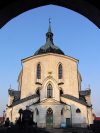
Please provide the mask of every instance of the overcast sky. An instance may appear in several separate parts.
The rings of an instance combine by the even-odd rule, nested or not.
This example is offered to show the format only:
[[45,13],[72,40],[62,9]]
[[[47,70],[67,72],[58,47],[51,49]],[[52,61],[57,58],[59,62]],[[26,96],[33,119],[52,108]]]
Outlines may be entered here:
[[90,83],[91,95],[91,102],[93,106],[93,113],[97,114],[96,115],[96,116],[100,116],[100,51],[100,30],[93,23],[83,16],[71,10],[62,7],[51,5],[47,5],[49,6],[44,6],[34,9],[28,11],[16,17],[7,23],[0,31],[0,116],[1,118],[3,114],[3,110],[6,110],[6,104],[8,104],[8,92],[9,86],[11,83],[11,88],[15,90],[18,90],[18,84],[17,79],[20,72],[22,68],[21,63],[21,59],[27,58],[28,57],[34,55],[35,51],[40,48],[40,46],[44,45],[46,41],[46,37],[45,35],[48,30],[49,23],[48,19],[51,18],[51,29],[54,35],[54,44],[60,48],[65,54],[66,55],[70,56],[79,60],[79,62],[78,69],[82,77],[82,82],[81,86],[82,90],[85,90],[89,85]]

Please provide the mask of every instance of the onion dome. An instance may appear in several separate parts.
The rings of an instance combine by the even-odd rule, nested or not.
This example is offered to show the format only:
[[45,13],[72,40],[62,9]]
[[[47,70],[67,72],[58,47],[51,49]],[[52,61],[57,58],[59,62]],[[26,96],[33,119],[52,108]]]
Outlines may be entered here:
[[60,48],[54,45],[53,40],[53,33],[51,32],[51,28],[50,23],[51,23],[49,20],[49,28],[47,33],[46,34],[46,41],[45,45],[41,46],[35,53],[34,55],[44,54],[49,53],[53,53],[60,54],[64,55],[64,53],[61,49],[60,51]]

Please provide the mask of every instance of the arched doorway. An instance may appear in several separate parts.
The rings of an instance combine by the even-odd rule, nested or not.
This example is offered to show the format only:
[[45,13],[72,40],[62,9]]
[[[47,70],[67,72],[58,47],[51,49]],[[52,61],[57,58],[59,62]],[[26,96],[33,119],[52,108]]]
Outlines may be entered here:
[[53,126],[53,110],[50,108],[48,108],[46,115],[46,127],[48,128],[52,128]]

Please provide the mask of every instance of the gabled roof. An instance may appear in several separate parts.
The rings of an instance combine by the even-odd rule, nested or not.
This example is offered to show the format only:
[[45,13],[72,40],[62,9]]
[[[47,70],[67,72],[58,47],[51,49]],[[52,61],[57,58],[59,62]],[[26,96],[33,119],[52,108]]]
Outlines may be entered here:
[[58,101],[54,99],[50,98],[48,98],[46,99],[40,102],[42,103],[39,104],[66,104],[61,101]]
[[61,101],[62,100],[58,101],[57,100],[50,98],[48,98],[40,102],[40,97],[39,100],[36,102],[28,106],[30,106],[38,104],[50,104],[54,105],[57,104],[55,105],[60,104],[67,104]]
[[73,96],[67,94],[63,94],[60,96],[71,100],[77,102],[86,106],[87,106],[87,103],[84,101]]
[[29,96],[20,100],[13,102],[12,105],[11,105],[7,107],[11,107],[19,104],[25,102],[34,98],[39,97],[39,95],[35,94],[30,96]]

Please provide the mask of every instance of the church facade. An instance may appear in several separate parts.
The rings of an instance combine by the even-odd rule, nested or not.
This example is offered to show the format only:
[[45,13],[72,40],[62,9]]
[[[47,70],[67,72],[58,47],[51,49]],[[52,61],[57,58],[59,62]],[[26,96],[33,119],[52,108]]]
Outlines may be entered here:
[[49,28],[47,33],[46,34],[46,43],[37,50],[33,56],[21,60],[23,64],[23,67],[18,77],[19,87],[18,86],[18,91],[16,91],[10,88],[8,91],[9,95],[9,97],[7,109],[7,117],[9,117],[10,121],[14,123],[19,116],[19,115],[18,111],[21,109],[25,110],[27,105],[29,110],[33,112],[33,120],[37,123],[38,127],[52,127],[56,128],[61,127],[62,122],[63,123],[67,125],[65,126],[75,126],[88,127],[86,126],[92,124],[92,107],[90,99],[91,92],[90,88],[85,89],[87,90],[82,91],[81,89],[81,85],[82,79],[77,67],[78,60],[64,54],[62,50],[61,50],[56,46],[54,45],[53,40],[53,34],[51,31],[51,27],[49,22]]

